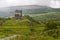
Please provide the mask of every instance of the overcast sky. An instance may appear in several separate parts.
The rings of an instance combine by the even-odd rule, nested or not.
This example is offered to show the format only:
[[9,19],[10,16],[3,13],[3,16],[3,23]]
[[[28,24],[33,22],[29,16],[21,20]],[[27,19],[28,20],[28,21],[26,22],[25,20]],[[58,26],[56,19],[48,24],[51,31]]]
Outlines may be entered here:
[[55,8],[60,8],[60,1],[58,0],[0,0],[0,7],[3,7],[14,6],[27,5],[44,5],[49,6]]

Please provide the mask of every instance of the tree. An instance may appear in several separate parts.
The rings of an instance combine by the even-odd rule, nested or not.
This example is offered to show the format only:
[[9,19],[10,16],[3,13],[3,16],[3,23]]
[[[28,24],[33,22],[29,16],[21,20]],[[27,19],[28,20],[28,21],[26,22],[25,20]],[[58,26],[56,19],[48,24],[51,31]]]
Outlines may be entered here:
[[51,29],[57,29],[57,26],[55,22],[56,21],[50,20],[48,22],[47,20],[46,27],[48,30]]
[[55,21],[51,20],[47,21],[45,30],[47,31],[45,32],[47,36],[48,35],[51,36],[55,38],[57,37],[58,33],[57,34],[58,30],[57,32],[57,26]]
[[26,18],[30,20],[30,21],[35,23],[40,24],[39,22],[35,20],[31,17],[29,15],[25,15]]

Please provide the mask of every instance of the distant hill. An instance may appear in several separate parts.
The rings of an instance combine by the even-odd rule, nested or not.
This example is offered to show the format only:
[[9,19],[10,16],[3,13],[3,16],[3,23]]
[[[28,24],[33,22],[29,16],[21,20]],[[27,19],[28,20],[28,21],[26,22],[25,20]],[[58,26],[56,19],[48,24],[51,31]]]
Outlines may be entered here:
[[[38,14],[38,16],[33,16],[31,15],[34,19],[38,21],[43,22],[50,20],[60,21],[60,12],[49,12],[51,13],[42,14]],[[35,13],[34,15],[36,15]]]
[[14,6],[10,7],[0,8],[0,17],[4,16],[5,17],[9,17],[14,15],[16,9],[17,10],[22,10],[23,12],[23,14],[27,14],[30,13],[28,14],[36,13],[34,14],[38,13],[42,13],[51,12],[59,12],[60,10],[60,9],[54,9],[46,6],[34,5],[26,5],[22,6]]

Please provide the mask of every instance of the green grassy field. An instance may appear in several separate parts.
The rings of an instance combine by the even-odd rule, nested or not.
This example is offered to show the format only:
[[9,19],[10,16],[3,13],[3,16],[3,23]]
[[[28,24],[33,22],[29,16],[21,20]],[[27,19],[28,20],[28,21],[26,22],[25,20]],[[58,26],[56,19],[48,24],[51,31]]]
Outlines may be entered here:
[[29,32],[29,28],[26,26],[0,26],[0,34],[1,34],[0,38],[7,36],[8,36],[16,34],[27,34]]
[[[21,37],[18,37],[18,38],[14,38],[10,40],[60,40],[60,21],[58,21],[58,20],[60,17],[59,17],[59,13],[57,14],[57,13],[54,14],[54,13],[53,14],[52,13],[51,14],[50,13],[46,13],[46,14],[29,14],[30,16],[24,16],[21,20],[15,21],[11,19],[8,19],[8,20],[0,20],[0,38],[5,38],[5,37],[9,37],[14,35],[21,35]],[[57,20],[52,20],[50,19],[51,18],[53,17],[53,19],[56,18]],[[45,19],[47,19],[46,22],[41,22],[41,19],[42,21],[45,21]],[[50,19],[49,22],[48,19]],[[26,19],[25,17],[27,17]],[[38,22],[40,22],[38,23]],[[30,17],[31,16],[31,17]]]
[[0,38],[3,38],[8,37],[14,35],[23,35],[23,36],[16,38],[10,39],[13,40],[18,40],[16,39],[21,40],[58,40],[52,37],[48,36],[41,35],[43,34],[41,33],[45,32],[43,30],[46,28],[44,27],[36,27],[32,28],[35,30],[31,32],[30,25],[29,27],[27,26],[0,26]]
[[[29,35],[31,33],[30,28],[23,26],[25,27],[17,26],[2,26],[4,27],[0,27],[0,38],[3,38],[8,37],[14,35]],[[40,28],[40,30],[41,30],[41,29]]]

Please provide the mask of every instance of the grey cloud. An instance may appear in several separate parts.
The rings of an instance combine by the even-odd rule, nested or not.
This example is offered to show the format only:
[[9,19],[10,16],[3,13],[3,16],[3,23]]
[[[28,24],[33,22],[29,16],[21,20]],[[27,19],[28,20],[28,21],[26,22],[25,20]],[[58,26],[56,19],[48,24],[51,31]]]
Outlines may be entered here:
[[[52,5],[51,2],[52,0],[0,0],[0,7],[6,7],[10,6],[23,5],[35,5],[33,4],[38,5],[44,5],[48,6]],[[53,0],[54,1],[60,1],[60,0]],[[54,5],[55,5],[55,4],[54,3]]]
[[[50,1],[51,0],[15,0],[17,1],[11,0],[0,0],[0,5],[2,6],[6,6],[4,5],[8,6],[17,5],[21,4],[19,5],[31,4],[42,5],[48,5]],[[9,1],[10,1],[10,2],[9,3]],[[12,3],[12,1],[13,1],[13,2]]]

